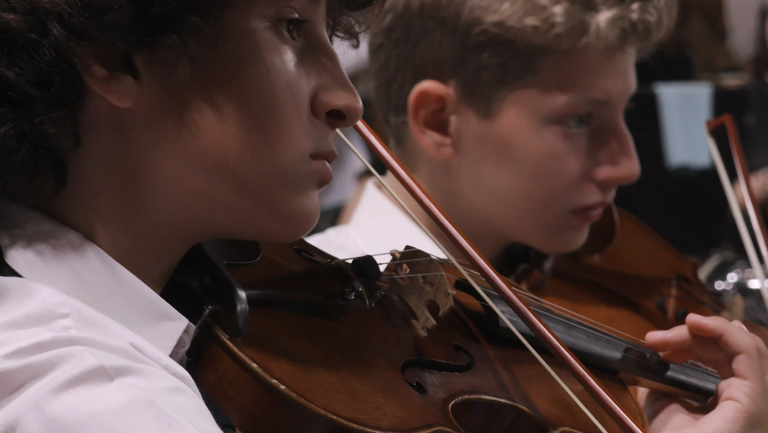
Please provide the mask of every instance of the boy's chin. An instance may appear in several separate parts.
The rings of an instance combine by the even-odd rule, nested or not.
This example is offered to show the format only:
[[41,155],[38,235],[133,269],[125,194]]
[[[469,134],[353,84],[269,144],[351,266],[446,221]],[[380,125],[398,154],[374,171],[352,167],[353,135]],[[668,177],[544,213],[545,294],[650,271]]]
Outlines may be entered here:
[[319,208],[320,207],[302,212],[301,215],[293,214],[290,219],[285,221],[278,227],[265,233],[262,237],[261,241],[277,243],[287,243],[296,241],[304,237],[314,229],[319,219],[320,213]]
[[560,255],[574,252],[580,249],[586,242],[590,231],[586,230],[582,233],[570,233],[554,238],[548,239],[546,243],[539,248],[533,247],[543,253],[551,255]]

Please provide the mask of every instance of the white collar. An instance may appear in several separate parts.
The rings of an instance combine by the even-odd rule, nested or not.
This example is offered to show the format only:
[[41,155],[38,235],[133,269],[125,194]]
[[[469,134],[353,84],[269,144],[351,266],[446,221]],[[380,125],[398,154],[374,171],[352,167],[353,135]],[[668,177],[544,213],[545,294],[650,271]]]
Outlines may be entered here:
[[7,263],[26,279],[48,285],[81,302],[119,323],[175,359],[186,351],[193,328],[187,319],[166,302],[155,292],[97,246],[77,232],[39,212],[8,202],[0,202],[0,245]]

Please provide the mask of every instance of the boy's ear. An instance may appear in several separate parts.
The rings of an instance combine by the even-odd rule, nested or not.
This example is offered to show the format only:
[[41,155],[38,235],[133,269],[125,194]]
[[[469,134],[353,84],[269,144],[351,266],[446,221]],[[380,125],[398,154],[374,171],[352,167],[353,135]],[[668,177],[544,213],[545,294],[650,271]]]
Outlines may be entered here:
[[138,80],[128,73],[120,71],[111,71],[95,61],[88,59],[80,63],[80,73],[88,87],[112,104],[120,108],[129,108],[134,104],[138,89]]
[[439,160],[449,158],[455,154],[455,145],[451,132],[451,118],[455,111],[456,95],[453,86],[434,80],[423,80],[414,86],[409,95],[407,108],[410,136],[418,146],[431,157]]

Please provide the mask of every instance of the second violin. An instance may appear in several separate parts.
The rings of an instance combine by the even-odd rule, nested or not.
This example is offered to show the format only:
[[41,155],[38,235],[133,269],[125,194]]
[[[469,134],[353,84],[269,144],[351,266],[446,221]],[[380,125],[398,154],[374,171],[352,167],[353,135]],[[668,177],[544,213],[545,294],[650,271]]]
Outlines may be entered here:
[[[556,257],[545,271],[537,274],[539,278],[527,282],[535,294],[567,310],[593,320],[597,324],[606,325],[631,337],[642,339],[647,332],[658,329],[667,329],[684,323],[687,314],[692,313],[706,316],[715,315],[742,320],[751,331],[768,343],[768,329],[745,320],[741,311],[727,308],[698,278],[698,262],[682,255],[650,228],[625,211],[619,210],[614,214],[607,214],[607,218],[616,218],[616,222],[603,225],[616,234],[596,233],[598,237],[609,238],[613,241],[602,252],[590,254],[575,253]],[[597,224],[594,231],[599,232],[603,229]]]

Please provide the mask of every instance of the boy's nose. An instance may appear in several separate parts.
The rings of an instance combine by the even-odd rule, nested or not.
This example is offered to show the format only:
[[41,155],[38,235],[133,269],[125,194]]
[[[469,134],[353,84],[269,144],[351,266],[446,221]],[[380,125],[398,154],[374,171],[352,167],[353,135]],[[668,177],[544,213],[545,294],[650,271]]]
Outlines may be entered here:
[[312,113],[318,118],[322,120],[332,129],[337,129],[352,126],[362,117],[363,111],[362,103],[358,94],[350,82],[348,88],[340,88],[326,90],[316,97],[315,106]]
[[635,182],[639,179],[641,173],[641,169],[639,161],[632,137],[626,127],[622,125],[616,133],[608,139],[604,146],[600,156],[600,161],[593,173],[595,181],[609,189],[631,184]]
[[325,122],[332,130],[351,126],[362,118],[363,110],[362,102],[358,93],[342,68],[336,55],[328,45],[329,52],[323,62],[326,66],[323,76],[313,97],[311,109],[314,117]]

